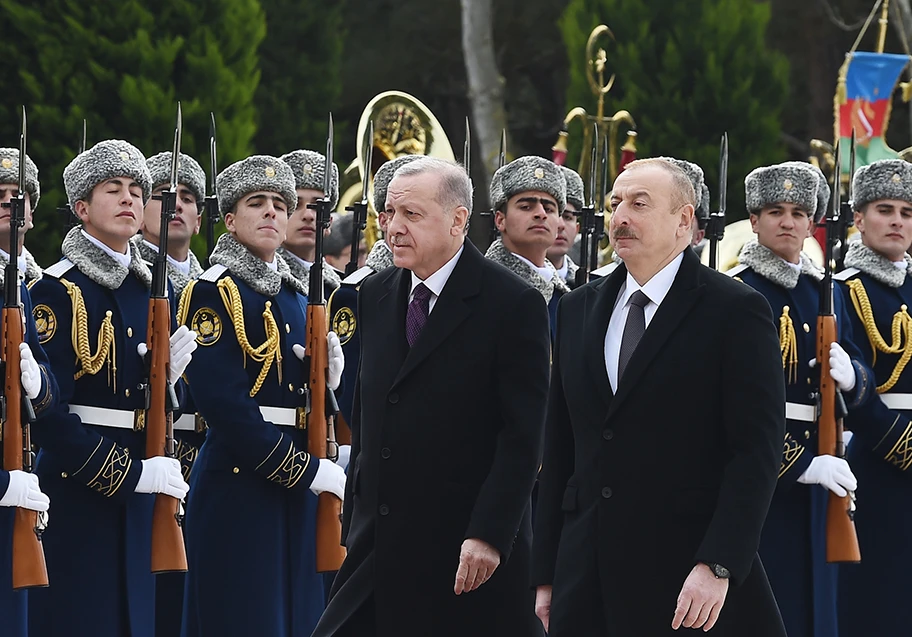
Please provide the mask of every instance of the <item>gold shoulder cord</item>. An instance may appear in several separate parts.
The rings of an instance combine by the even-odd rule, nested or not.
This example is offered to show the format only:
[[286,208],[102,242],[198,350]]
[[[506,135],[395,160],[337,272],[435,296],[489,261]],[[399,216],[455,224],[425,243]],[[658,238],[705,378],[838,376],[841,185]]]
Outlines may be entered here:
[[267,339],[259,346],[255,348],[249,343],[246,334],[242,301],[238,288],[230,277],[225,277],[218,281],[217,286],[226,309],[232,319],[237,339],[245,355],[245,366],[247,356],[258,362],[262,362],[263,366],[249,395],[253,397],[258,393],[274,361],[276,362],[279,381],[280,384],[282,380],[280,341],[280,333],[276,322],[271,312],[271,301],[267,301],[262,315]]
[[788,371],[787,378],[787,384],[791,384],[797,381],[797,339],[793,322],[789,314],[789,306],[783,306],[782,314],[780,317],[780,328],[779,332],[780,346],[783,369]]
[[891,375],[885,383],[875,388],[879,394],[890,391],[899,379],[905,367],[912,356],[912,349],[909,345],[909,341],[912,336],[912,318],[905,303],[893,317],[891,329],[892,345],[887,344],[877,328],[870,302],[862,282],[856,278],[847,282],[850,293],[850,297],[857,313],[863,324],[871,346],[873,354],[871,366],[875,364],[878,351],[888,354],[899,354],[900,358]]
[[192,291],[197,282],[195,279],[191,279],[188,283],[180,297],[177,308],[176,321],[178,326],[186,324],[187,317],[189,310]]
[[64,279],[59,279],[70,297],[72,305],[72,320],[71,335],[73,348],[76,355],[77,362],[81,363],[81,369],[74,374],[74,381],[86,374],[95,375],[107,361],[108,370],[108,382],[116,394],[116,351],[111,310],[107,311],[99,329],[97,351],[92,355],[88,332],[87,313],[83,296],[79,287]]

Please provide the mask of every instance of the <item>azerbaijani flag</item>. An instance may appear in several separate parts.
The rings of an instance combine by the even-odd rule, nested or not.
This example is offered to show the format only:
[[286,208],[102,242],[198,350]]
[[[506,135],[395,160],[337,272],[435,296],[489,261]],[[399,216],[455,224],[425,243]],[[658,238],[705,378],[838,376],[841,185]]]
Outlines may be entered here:
[[841,159],[842,173],[847,175],[850,168],[849,151],[853,128],[856,136],[856,167],[860,167],[878,160],[898,157],[897,153],[887,145],[884,136],[889,122],[892,100],[892,94],[900,75],[910,60],[910,56],[906,55],[865,52],[847,53],[845,77],[845,98],[837,101],[836,132],[841,141]]

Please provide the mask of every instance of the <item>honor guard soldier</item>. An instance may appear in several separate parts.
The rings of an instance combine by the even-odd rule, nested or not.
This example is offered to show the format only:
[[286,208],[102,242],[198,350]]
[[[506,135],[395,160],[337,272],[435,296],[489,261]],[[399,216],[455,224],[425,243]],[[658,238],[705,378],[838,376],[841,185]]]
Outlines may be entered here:
[[[204,272],[199,261],[190,248],[192,237],[200,232],[202,207],[205,195],[206,175],[197,160],[181,152],[178,165],[178,184],[174,218],[169,224],[167,266],[168,278],[173,286],[175,299],[179,299],[188,282],[196,279]],[[158,195],[170,188],[172,151],[165,151],[148,158],[146,162],[151,177],[153,197],[145,204],[141,234],[134,237],[134,243],[140,254],[148,262],[152,262],[159,251],[162,203]],[[185,573],[161,573],[156,580],[156,636],[161,637],[178,636],[180,629]],[[188,483],[193,462],[205,438],[204,424],[197,414],[192,400],[185,400],[184,414],[173,422],[174,436],[178,443],[176,454],[184,478]]]
[[583,180],[577,172],[564,166],[559,166],[564,176],[566,185],[566,206],[559,219],[557,236],[552,246],[547,252],[547,257],[557,271],[559,275],[572,290],[575,286],[575,277],[579,266],[573,261],[568,252],[575,242],[579,231],[579,223],[578,216],[583,206],[584,192]]
[[847,423],[854,433],[847,455],[859,482],[855,521],[862,558],[861,564],[845,564],[840,567],[839,604],[840,633],[845,637],[860,635],[907,635],[910,625],[904,613],[909,598],[912,563],[912,426],[912,372],[905,369],[912,350],[912,318],[909,313],[912,300],[912,260],[907,253],[912,243],[912,165],[901,159],[879,161],[859,169],[854,176],[853,194],[854,222],[861,240],[850,242],[845,262],[847,269],[835,276],[849,300],[853,332],[866,364],[873,368],[877,397],[851,413]]
[[[9,471],[3,467],[3,460],[0,456],[0,626],[4,635],[11,637],[26,637],[28,633],[27,610],[28,590],[15,591],[12,587],[13,520],[17,507],[40,512],[48,511],[49,497],[41,491],[37,475],[18,469]],[[21,254],[18,265],[20,276],[24,276],[21,286],[21,299],[26,325],[24,341],[20,348],[22,384],[31,401],[37,416],[55,405],[59,394],[44,351],[39,343],[38,334],[32,314],[32,304],[26,284],[31,274],[40,277],[40,270],[22,246],[25,233],[32,225],[32,213],[40,197],[37,166],[26,156],[26,182],[23,188],[25,203],[24,217],[25,223],[19,234]],[[19,149],[0,148],[0,203],[7,204],[19,194]],[[10,241],[10,212],[8,208],[0,208],[0,247],[0,265],[8,264]],[[5,288],[5,269],[0,269],[0,293]]]
[[[280,159],[288,165],[294,174],[298,202],[297,207],[288,219],[287,235],[279,254],[290,268],[292,275],[303,282],[305,296],[309,285],[309,271],[313,264],[315,257],[316,214],[314,209],[308,207],[324,197],[324,172],[325,158],[323,154],[309,150],[297,150],[284,155]],[[325,298],[329,298],[335,289],[339,287],[340,277],[332,267],[328,265],[324,259],[322,264],[323,270]],[[334,209],[338,203],[339,195],[339,178],[338,169],[333,162],[330,198]],[[330,232],[326,229],[324,237]]]
[[404,155],[381,165],[374,177],[373,188],[373,204],[378,216],[378,224],[383,235],[372,247],[364,266],[342,280],[341,286],[329,297],[327,314],[330,318],[331,329],[339,336],[347,362],[344,374],[345,378],[341,390],[337,396],[342,417],[347,427],[352,421],[352,413],[354,398],[354,391],[360,359],[360,333],[358,329],[358,294],[361,286],[368,277],[389,267],[393,267],[393,256],[388,240],[388,216],[386,212],[387,189],[397,169],[419,158],[421,155]]
[[[333,268],[334,272],[339,275],[343,275],[352,255],[352,234],[354,222],[354,214],[333,214],[334,219],[329,233],[326,237],[323,247],[324,251],[324,257],[328,265]],[[363,232],[359,230],[358,259],[357,263],[359,268],[365,265],[367,253],[363,236]]]
[[[195,403],[208,425],[207,437],[195,463],[186,518],[187,549],[189,561],[181,636],[266,635],[273,637],[309,637],[325,606],[323,581],[315,566],[315,493],[330,491],[343,498],[345,475],[343,469],[331,461],[313,459],[308,453],[305,415],[307,371],[300,360],[304,356],[306,289],[277,253],[297,204],[294,176],[288,164],[271,156],[253,156],[227,167],[217,178],[219,205],[228,233],[221,236],[211,257],[212,267],[186,288],[180,304],[178,319],[198,333],[197,363],[186,371]],[[329,333],[329,388],[338,387],[344,364],[336,335]]]
[[526,156],[514,160],[496,171],[491,182],[490,197],[495,216],[495,224],[501,236],[488,247],[485,257],[509,269],[540,292],[548,304],[552,335],[555,325],[557,304],[561,296],[570,291],[568,285],[545,256],[557,237],[557,229],[560,217],[566,205],[566,180],[559,167],[549,160],[535,156]]
[[[160,493],[182,500],[188,489],[177,460],[161,456],[145,459],[145,433],[141,431],[145,405],[146,366],[137,349],[146,339],[152,273],[130,241],[142,224],[143,207],[151,195],[151,179],[142,153],[130,143],[109,139],[78,155],[63,171],[67,198],[82,225],[71,229],[62,243],[63,259],[45,271],[45,276],[32,287],[33,311],[42,343],[60,386],[60,403],[34,423],[33,439],[41,449],[36,470],[48,495],[55,501],[55,519],[43,536],[51,587],[29,592],[30,636],[46,637],[80,634],[102,637],[151,637],[154,633],[154,578],[150,569],[153,493]],[[170,344],[170,378],[179,379],[195,348],[195,335],[185,328],[175,331]]]
[[[763,294],[770,305],[779,334],[783,369],[786,383],[786,432],[778,482],[761,538],[760,553],[790,637],[836,637],[838,566],[825,561],[827,489],[842,497],[856,488],[856,480],[844,458],[817,454],[816,395],[819,384],[819,370],[810,367],[816,351],[821,272],[801,250],[805,239],[810,236],[826,209],[830,191],[822,174],[809,164],[798,161],[754,169],[745,179],[747,208],[756,239],[745,244],[739,256],[739,265],[727,272]],[[829,359],[832,378],[851,410],[866,401],[873,391],[871,373],[862,362],[861,355],[852,341],[852,332],[843,296],[836,290],[835,305],[839,342],[832,345]]]

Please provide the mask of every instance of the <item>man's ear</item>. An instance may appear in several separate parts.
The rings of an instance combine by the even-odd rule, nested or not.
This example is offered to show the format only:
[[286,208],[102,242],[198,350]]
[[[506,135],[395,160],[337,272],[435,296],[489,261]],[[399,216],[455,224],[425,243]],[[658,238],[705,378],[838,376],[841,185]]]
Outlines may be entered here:
[[77,218],[83,223],[85,223],[88,217],[88,204],[83,200],[78,200],[75,204],[73,210]]
[[496,210],[494,213],[494,222],[497,229],[501,232],[503,232],[505,225],[505,213],[500,210]]
[[453,223],[450,230],[452,236],[460,236],[464,234],[467,220],[469,216],[469,212],[467,208],[463,206],[460,206],[455,209],[453,217]]

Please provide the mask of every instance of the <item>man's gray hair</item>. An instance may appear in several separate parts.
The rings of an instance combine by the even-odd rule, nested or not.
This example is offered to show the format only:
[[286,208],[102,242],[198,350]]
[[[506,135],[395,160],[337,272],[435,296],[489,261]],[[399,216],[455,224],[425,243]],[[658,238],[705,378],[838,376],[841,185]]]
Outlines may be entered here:
[[642,167],[655,166],[664,170],[671,176],[673,185],[673,199],[679,207],[687,204],[696,207],[696,194],[692,181],[686,172],[682,168],[666,158],[646,158],[633,161],[625,166],[625,171],[635,170]]
[[471,216],[473,205],[473,185],[463,166],[456,162],[433,157],[423,156],[416,160],[403,165],[396,170],[393,178],[421,175],[427,173],[436,173],[440,178],[436,200],[442,206],[449,212],[460,206],[465,207]]

